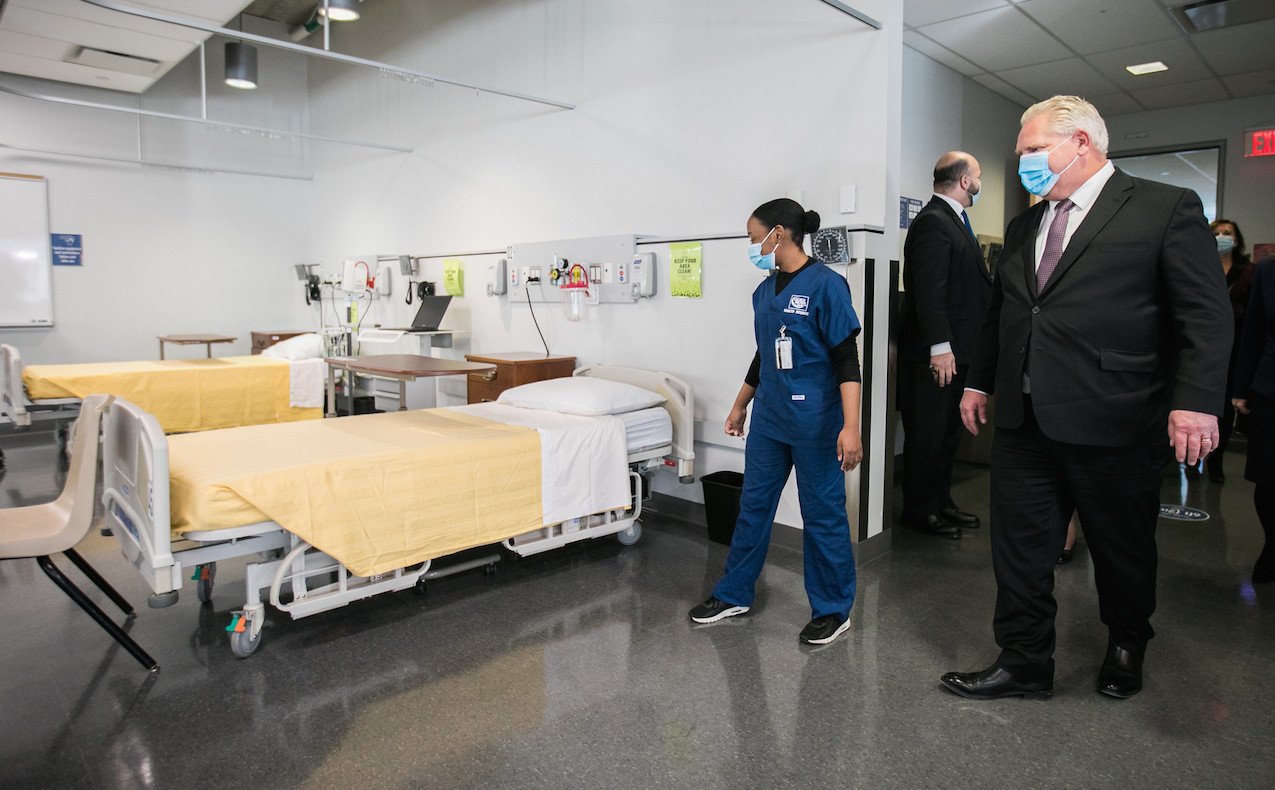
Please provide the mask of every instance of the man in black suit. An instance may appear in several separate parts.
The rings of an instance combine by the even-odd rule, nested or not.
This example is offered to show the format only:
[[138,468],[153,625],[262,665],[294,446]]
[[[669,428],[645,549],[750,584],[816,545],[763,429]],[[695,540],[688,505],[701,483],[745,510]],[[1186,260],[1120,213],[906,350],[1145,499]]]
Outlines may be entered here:
[[977,699],[1017,696],[1047,698],[1052,695],[1055,644],[1053,574],[1073,508],[1078,512],[1093,562],[1101,618],[1108,631],[1108,648],[1097,679],[1099,692],[1124,699],[1141,691],[1144,650],[1152,635],[1157,559],[1155,537],[1162,469],[1170,445],[1179,462],[1195,463],[1217,443],[1228,361],[1225,352],[1234,331],[1226,288],[1198,197],[1192,191],[1130,177],[1108,163],[1106,126],[1092,105],[1076,97],[1058,95],[1026,110],[1017,143],[1023,186],[1046,199],[1014,219],[1008,228],[989,307],[960,408],[964,423],[974,434],[985,421],[988,394],[997,393],[991,475],[991,542],[998,589],[993,628],[1001,653],[991,668],[978,672],[944,674],[942,684],[959,695]]
[[904,425],[903,522],[922,531],[956,539],[961,537],[961,527],[978,527],[978,517],[958,510],[950,495],[952,465],[960,439],[961,422],[959,406],[968,366],[991,294],[992,281],[965,210],[975,203],[981,187],[981,170],[975,158],[963,152],[948,152],[935,164],[932,199],[917,215],[908,230],[904,250],[902,326],[899,347],[898,401]]

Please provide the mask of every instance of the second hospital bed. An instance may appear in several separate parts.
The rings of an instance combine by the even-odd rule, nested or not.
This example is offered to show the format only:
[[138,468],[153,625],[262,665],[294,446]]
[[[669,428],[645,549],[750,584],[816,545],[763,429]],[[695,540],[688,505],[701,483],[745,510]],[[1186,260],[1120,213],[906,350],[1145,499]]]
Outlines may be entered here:
[[0,345],[0,372],[3,376],[3,388],[0,392],[0,412],[20,428],[30,426],[33,417],[67,421],[75,418],[81,398],[98,392],[126,399],[152,413],[167,434],[240,426],[321,418],[323,367],[321,360],[283,360],[261,355],[203,359],[40,365],[24,366],[19,350],[9,344]]
[[577,370],[574,375],[627,383],[665,398],[659,406],[611,416],[582,416],[497,403],[358,416],[318,422],[257,426],[166,438],[150,414],[118,399],[108,408],[103,425],[104,520],[153,591],[152,608],[171,604],[185,581],[194,581],[201,602],[210,599],[218,561],[246,557],[246,605],[233,615],[230,643],[235,656],[248,657],[259,647],[267,602],[297,619],[361,599],[424,584],[427,579],[497,562],[499,553],[435,570],[432,561],[467,550],[500,544],[518,555],[533,554],[584,539],[614,534],[625,545],[638,541],[645,474],[657,466],[674,465],[684,483],[693,479],[693,396],[688,384],[665,372],[594,364]]

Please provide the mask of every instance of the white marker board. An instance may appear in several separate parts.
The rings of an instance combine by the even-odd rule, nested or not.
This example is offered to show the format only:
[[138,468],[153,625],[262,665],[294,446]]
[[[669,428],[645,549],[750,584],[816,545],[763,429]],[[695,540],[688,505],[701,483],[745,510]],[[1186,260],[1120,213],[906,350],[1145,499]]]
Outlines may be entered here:
[[0,173],[0,327],[47,327],[53,325],[51,239],[49,230],[47,184],[43,177]]

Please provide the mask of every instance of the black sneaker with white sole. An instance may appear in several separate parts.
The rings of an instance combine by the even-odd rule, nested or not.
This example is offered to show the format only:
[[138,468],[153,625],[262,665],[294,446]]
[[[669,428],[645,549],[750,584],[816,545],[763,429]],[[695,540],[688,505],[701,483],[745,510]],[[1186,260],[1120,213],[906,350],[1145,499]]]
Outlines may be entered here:
[[689,613],[690,620],[700,624],[714,623],[723,619],[748,613],[750,607],[737,605],[722,601],[714,597],[710,597],[702,603],[692,608]]
[[801,632],[799,636],[800,642],[813,645],[820,645],[827,644],[833,641],[850,627],[850,622],[848,618],[844,621],[836,615],[827,615],[812,620]]

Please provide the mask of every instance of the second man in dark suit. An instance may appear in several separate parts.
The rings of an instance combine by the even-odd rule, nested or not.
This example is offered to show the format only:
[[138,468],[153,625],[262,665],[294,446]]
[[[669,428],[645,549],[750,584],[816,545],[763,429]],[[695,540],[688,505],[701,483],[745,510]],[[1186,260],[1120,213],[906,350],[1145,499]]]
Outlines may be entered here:
[[934,168],[933,199],[917,214],[907,233],[904,252],[902,326],[900,335],[898,397],[905,433],[903,484],[903,522],[921,531],[959,539],[961,529],[979,526],[977,516],[960,511],[950,496],[952,466],[960,439],[961,423],[959,407],[966,374],[992,290],[992,282],[965,210],[976,202],[982,184],[979,163],[969,154],[953,151],[942,156]]

